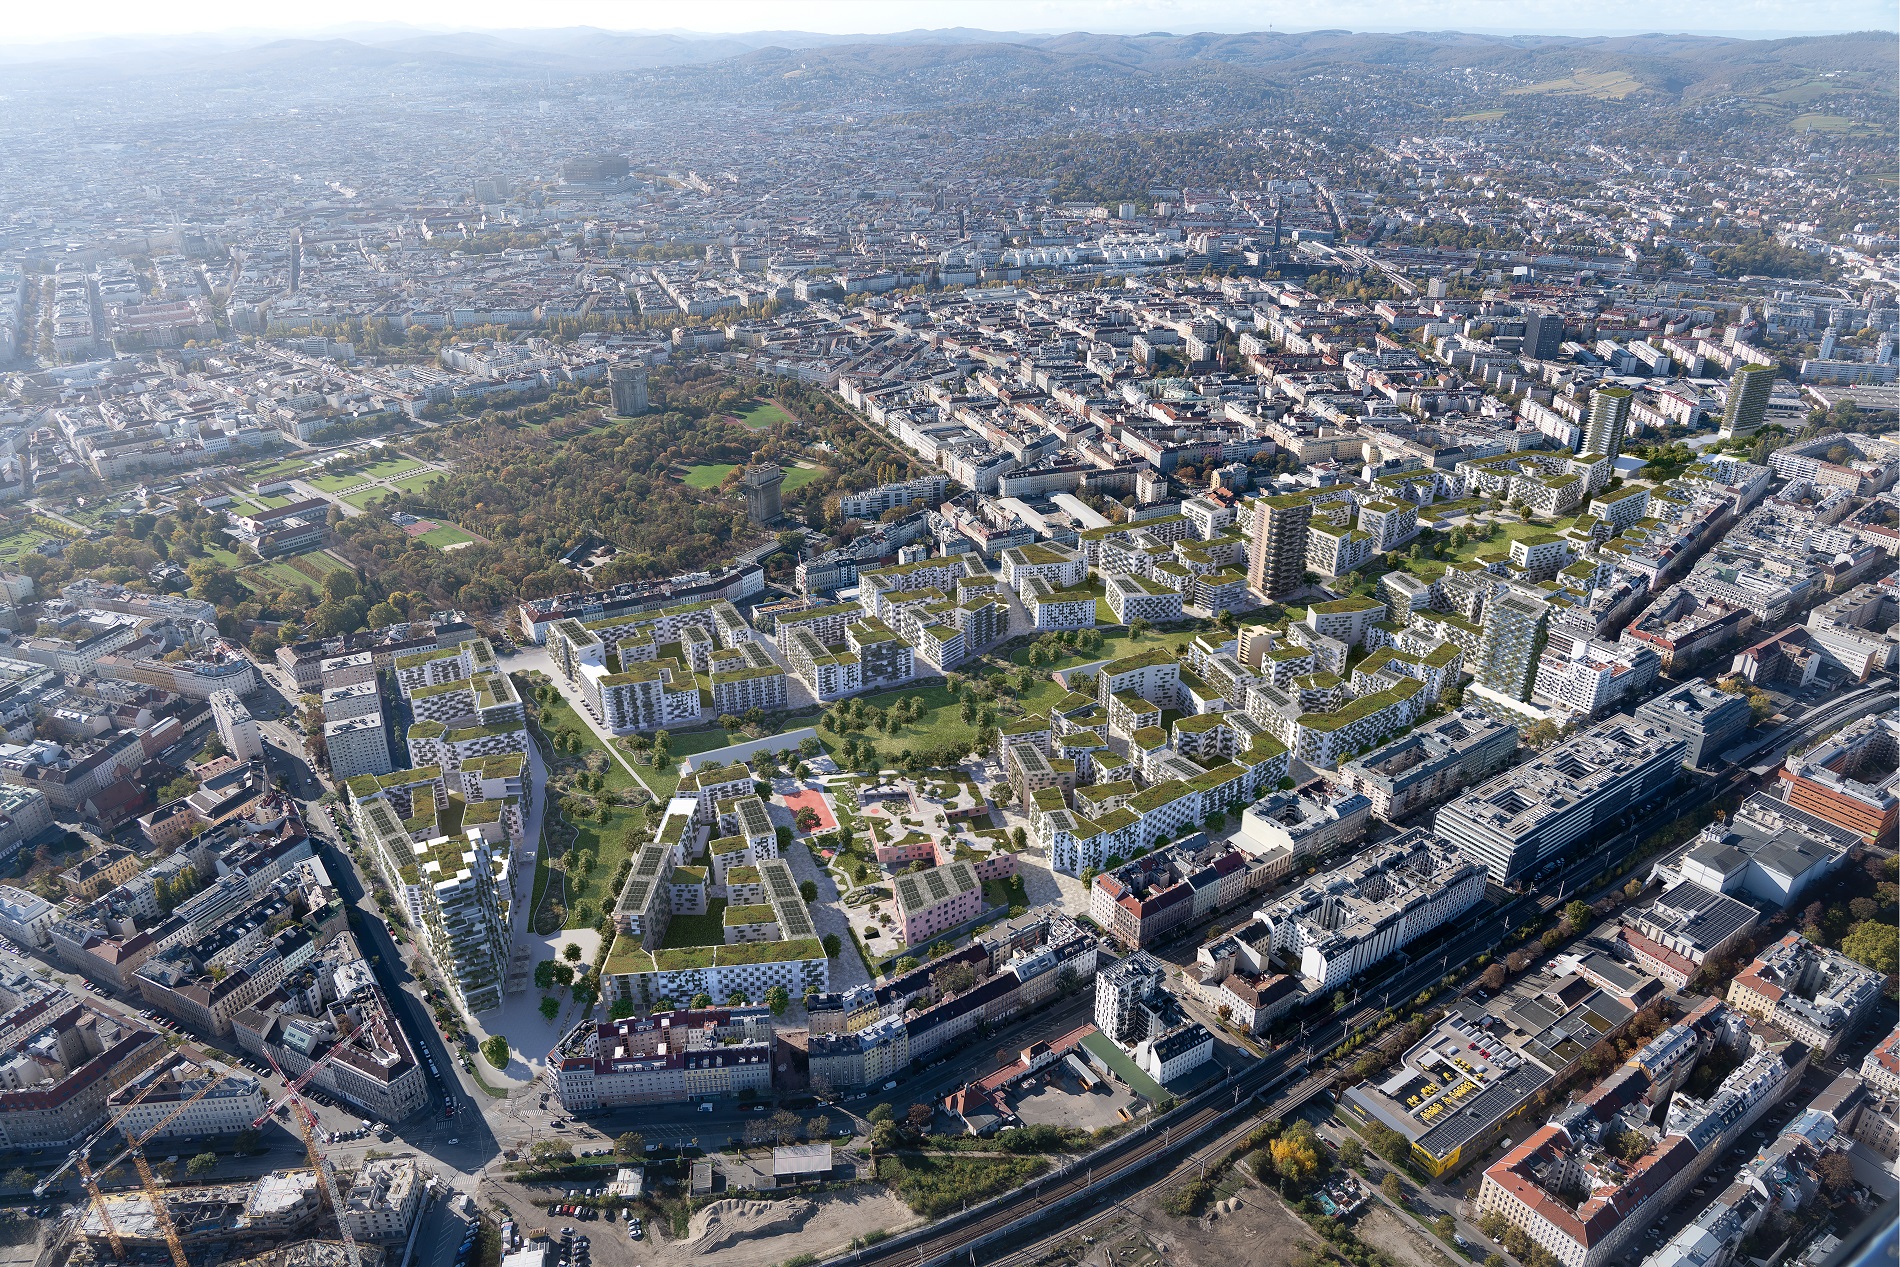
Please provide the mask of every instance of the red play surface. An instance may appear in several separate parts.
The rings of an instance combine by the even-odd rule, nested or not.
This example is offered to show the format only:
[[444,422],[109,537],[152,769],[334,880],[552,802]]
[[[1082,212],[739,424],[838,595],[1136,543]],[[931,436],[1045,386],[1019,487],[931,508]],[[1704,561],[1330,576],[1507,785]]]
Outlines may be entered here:
[[801,808],[809,807],[817,814],[820,824],[818,830],[823,831],[834,829],[837,825],[835,817],[821,794],[815,791],[805,790],[784,797],[784,802],[792,811],[795,816]]

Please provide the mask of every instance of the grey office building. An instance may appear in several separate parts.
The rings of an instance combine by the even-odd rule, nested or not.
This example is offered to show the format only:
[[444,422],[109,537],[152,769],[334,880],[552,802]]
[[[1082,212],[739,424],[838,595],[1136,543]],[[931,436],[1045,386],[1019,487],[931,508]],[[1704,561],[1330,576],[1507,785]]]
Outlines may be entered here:
[[1739,743],[1752,722],[1751,709],[1743,698],[1718,690],[1703,679],[1694,679],[1653,698],[1634,710],[1637,722],[1660,728],[1687,744],[1683,760],[1685,767],[1704,770],[1718,769],[1722,753]]
[[1464,793],[1437,811],[1436,832],[1485,868],[1500,885],[1535,878],[1544,864],[1574,852],[1574,846],[1591,843],[1620,813],[1656,800],[1673,785],[1681,769],[1685,742],[1659,727],[1619,717],[1582,732],[1531,761]]

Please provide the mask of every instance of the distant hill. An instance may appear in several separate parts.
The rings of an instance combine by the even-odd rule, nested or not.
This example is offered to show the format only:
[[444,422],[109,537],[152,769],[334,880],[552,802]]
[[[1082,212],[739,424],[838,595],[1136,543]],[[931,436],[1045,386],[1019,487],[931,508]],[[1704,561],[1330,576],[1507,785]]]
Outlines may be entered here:
[[234,78],[403,69],[478,80],[560,78],[720,64],[737,70],[779,67],[854,79],[981,67],[987,72],[1052,77],[1092,73],[1234,72],[1285,83],[1330,69],[1473,73],[1510,78],[1516,91],[1619,98],[1642,96],[1691,101],[1715,96],[1800,91],[1804,82],[1893,95],[1900,36],[1887,31],[1769,41],[1663,34],[1602,38],[1477,35],[1453,32],[1361,33],[1342,31],[1105,35],[1082,32],[1041,36],[961,28],[841,37],[786,30],[714,37],[674,32],[614,32],[591,27],[445,32],[393,25],[362,28],[332,38],[274,38],[234,35],[144,40],[118,39],[0,49],[9,77],[41,85],[212,74]]

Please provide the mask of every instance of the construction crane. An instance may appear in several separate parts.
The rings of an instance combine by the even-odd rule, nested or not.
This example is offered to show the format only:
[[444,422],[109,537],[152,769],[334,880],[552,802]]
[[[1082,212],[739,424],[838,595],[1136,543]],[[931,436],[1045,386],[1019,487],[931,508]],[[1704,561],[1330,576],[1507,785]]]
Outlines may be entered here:
[[[349,1267],[362,1267],[360,1252],[341,1210],[342,1202],[337,1190],[333,1165],[322,1153],[318,1142],[320,1130],[317,1118],[293,1087],[284,1098],[292,1107],[292,1117],[304,1140],[309,1163],[319,1182],[320,1202],[329,1208],[336,1218],[345,1247]],[[282,1076],[273,1058],[272,1066]]]
[[142,1149],[133,1149],[132,1157],[153,1214],[166,1241],[175,1267],[189,1267],[181,1240],[172,1221],[166,1204]]
[[285,1094],[272,1104],[251,1123],[253,1128],[260,1126],[276,1111],[294,1099],[298,1099],[300,1093],[318,1071],[330,1060],[352,1045],[359,1030],[332,1045],[319,1059],[314,1062],[294,1081],[284,1072],[267,1050],[265,1056],[274,1071],[286,1084]]
[[36,1199],[57,1183],[67,1169],[76,1165],[84,1171],[91,1148],[113,1131],[118,1130],[123,1119],[148,1095],[159,1086],[159,1079],[153,1077],[137,1095],[114,1115],[112,1119],[70,1152],[64,1161],[35,1186],[33,1194]]
[[[172,1250],[176,1267],[186,1267],[182,1249],[142,1151],[143,1145],[160,1133],[187,1109],[232,1075],[228,1069],[223,1069],[152,1127],[134,1139],[128,1135],[128,1147],[98,1172],[93,1172],[87,1157],[91,1146],[104,1134],[103,1130],[70,1156],[68,1161],[77,1167],[86,1190],[114,1252],[116,1261],[125,1259],[123,1239],[110,1215],[99,1181],[129,1157],[134,1161],[149,1201]],[[122,1111],[106,1129],[118,1127],[127,1113],[159,1084],[155,1080]],[[64,1169],[64,1165],[34,1190],[37,1197]]]

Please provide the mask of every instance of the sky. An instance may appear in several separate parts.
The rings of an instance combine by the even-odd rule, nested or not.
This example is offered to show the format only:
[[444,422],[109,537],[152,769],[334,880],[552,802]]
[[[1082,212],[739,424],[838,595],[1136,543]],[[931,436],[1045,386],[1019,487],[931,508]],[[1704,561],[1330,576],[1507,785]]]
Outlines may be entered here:
[[[1308,0],[722,0],[692,9],[692,31],[738,33],[763,30],[868,33],[961,26],[1024,32],[1089,31],[1105,33],[1341,29],[1366,31],[1427,30],[1580,34],[1623,34],[1654,30],[1769,37],[1895,28],[1894,0],[1679,0],[1663,6],[1649,0],[1333,0],[1317,5]],[[650,0],[539,0],[525,8],[515,0],[329,0],[310,6],[261,6],[254,0],[178,0],[162,5],[143,0],[91,0],[84,4],[11,4],[0,26],[0,44],[21,45],[115,36],[209,32],[314,34],[356,24],[398,22],[454,31],[587,25],[625,31],[666,29],[686,11]]]

